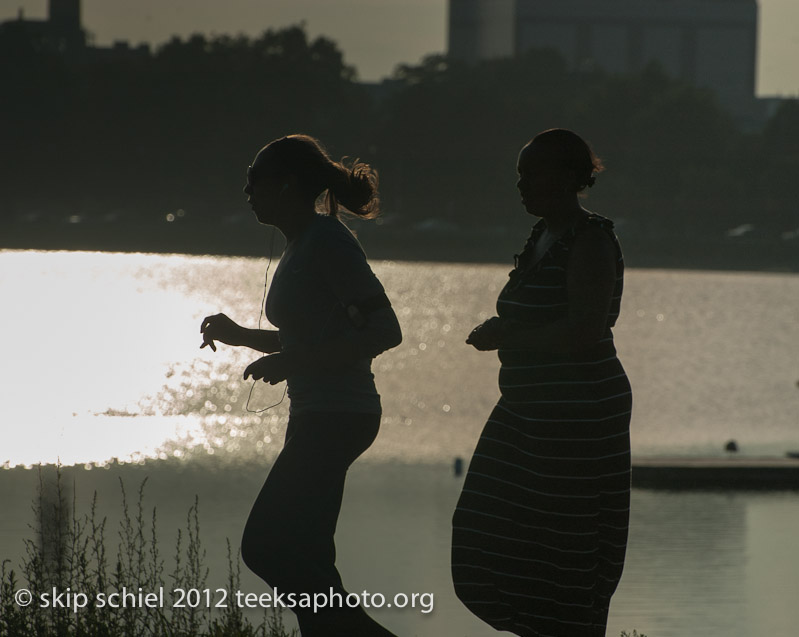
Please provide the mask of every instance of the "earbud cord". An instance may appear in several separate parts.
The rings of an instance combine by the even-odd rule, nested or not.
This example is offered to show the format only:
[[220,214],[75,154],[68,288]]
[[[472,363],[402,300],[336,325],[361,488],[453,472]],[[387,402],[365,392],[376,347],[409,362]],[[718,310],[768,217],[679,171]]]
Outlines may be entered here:
[[[260,331],[265,309],[265,304],[268,287],[268,273],[271,265],[273,252],[275,232],[275,227],[273,227],[270,243],[269,257],[266,269],[264,281],[264,290],[259,315],[258,328]],[[277,402],[262,409],[256,410],[250,409],[250,401],[257,381],[253,379],[245,408],[246,412],[258,414],[266,411],[281,404],[285,398],[287,391],[287,386],[285,386],[281,399]],[[334,303],[330,310],[320,333],[320,338],[322,338],[336,310],[339,306],[339,303]]]
[[[260,331],[265,309],[265,304],[268,287],[268,274],[272,261],[276,228],[274,225],[273,227],[270,241],[269,256],[264,278],[264,284],[263,295],[259,313],[258,328]],[[248,396],[247,402],[245,406],[245,410],[250,413],[262,413],[281,404],[285,398],[287,387],[285,387],[282,395],[279,401],[262,409],[256,410],[250,409],[250,401],[257,381],[253,379]]]

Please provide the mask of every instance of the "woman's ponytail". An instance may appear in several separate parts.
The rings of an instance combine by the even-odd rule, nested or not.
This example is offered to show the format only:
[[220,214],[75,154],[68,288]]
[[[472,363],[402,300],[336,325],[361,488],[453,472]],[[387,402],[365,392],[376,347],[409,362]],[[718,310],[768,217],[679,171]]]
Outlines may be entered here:
[[330,180],[327,186],[326,206],[328,214],[332,216],[337,216],[339,209],[339,204],[348,212],[361,218],[372,219],[379,215],[378,178],[377,172],[367,164],[356,159],[349,167],[344,163],[330,162],[329,167]]

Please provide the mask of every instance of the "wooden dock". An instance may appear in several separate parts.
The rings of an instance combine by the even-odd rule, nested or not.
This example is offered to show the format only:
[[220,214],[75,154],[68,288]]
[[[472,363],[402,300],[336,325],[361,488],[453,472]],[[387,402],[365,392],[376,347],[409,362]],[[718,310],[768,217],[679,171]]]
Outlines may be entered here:
[[751,457],[730,455],[725,457],[642,457],[634,458],[632,464],[632,485],[637,488],[664,489],[732,489],[799,490],[799,458],[789,457]]

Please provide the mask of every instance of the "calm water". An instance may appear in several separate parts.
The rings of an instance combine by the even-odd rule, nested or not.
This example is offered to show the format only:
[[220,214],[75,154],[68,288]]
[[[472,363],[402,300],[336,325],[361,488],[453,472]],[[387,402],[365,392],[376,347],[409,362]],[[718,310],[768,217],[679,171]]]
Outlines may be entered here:
[[[282,441],[287,402],[260,414],[245,410],[251,386],[239,378],[251,355],[228,348],[199,351],[201,317],[221,310],[250,328],[258,325],[265,261],[245,259],[79,253],[0,252],[0,326],[4,339],[0,371],[4,433],[0,461],[11,467],[53,461],[99,468],[116,456],[126,465],[75,473],[80,493],[96,488],[113,509],[116,476],[148,477],[164,530],[178,527],[197,491],[207,513],[202,531],[212,540],[237,539],[250,503]],[[383,613],[386,623],[404,635],[490,635],[453,597],[447,568],[449,520],[460,484],[449,469],[455,456],[468,457],[496,397],[496,356],[477,352],[461,344],[472,326],[489,315],[508,268],[502,266],[376,262],[375,269],[388,290],[404,329],[404,344],[375,361],[377,381],[383,395],[384,419],[380,439],[353,469],[339,529],[340,565],[352,590],[436,593],[436,611],[425,617],[411,611]],[[733,437],[747,454],[779,454],[799,447],[799,275],[629,271],[616,343],[634,388],[633,439],[634,454],[720,454],[725,441]],[[610,635],[637,627],[651,637],[690,634],[731,636],[794,635],[799,621],[799,558],[793,540],[799,530],[799,494],[677,493],[635,491],[628,566],[613,608]],[[33,472],[18,469],[0,474],[0,492],[8,514],[0,524],[0,554],[15,558],[28,521]],[[254,411],[280,401],[282,387],[255,386],[248,408]],[[221,571],[225,555],[209,550],[211,569]],[[249,590],[261,590],[255,580],[246,580]]]

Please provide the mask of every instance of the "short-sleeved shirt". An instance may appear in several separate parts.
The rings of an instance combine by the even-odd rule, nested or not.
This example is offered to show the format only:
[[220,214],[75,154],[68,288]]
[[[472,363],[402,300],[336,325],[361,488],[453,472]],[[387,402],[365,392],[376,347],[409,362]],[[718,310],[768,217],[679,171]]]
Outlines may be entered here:
[[[352,303],[385,293],[383,287],[369,266],[363,249],[347,227],[336,218],[318,214],[300,236],[289,242],[274,275],[266,303],[266,316],[280,331],[281,351],[314,349],[324,342],[351,334],[355,329],[346,312],[346,307]],[[381,413],[380,398],[375,386],[370,357],[334,368],[305,369],[287,379],[292,414],[310,411]]]

